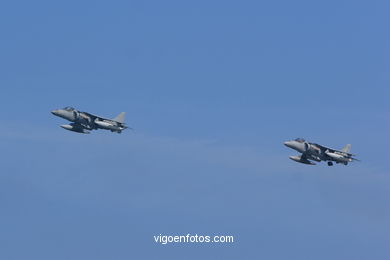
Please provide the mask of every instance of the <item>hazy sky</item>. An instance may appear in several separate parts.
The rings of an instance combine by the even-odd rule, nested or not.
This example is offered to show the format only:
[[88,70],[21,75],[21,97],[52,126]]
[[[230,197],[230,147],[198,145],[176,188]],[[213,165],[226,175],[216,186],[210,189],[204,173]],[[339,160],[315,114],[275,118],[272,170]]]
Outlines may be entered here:
[[[390,107],[390,68],[389,1],[377,1],[216,1],[39,1],[10,1],[0,3],[0,157],[0,259],[78,260],[135,259],[265,259],[269,260],[390,259],[390,169],[389,165]],[[127,111],[127,122],[136,132],[126,131],[120,135],[106,131],[97,131],[89,135],[78,134],[59,128],[65,121],[50,114],[51,109],[69,106],[112,118],[122,111]],[[315,166],[302,165],[287,159],[296,152],[283,146],[283,141],[300,137],[336,148],[352,143],[352,150],[362,162],[328,167],[325,163]],[[234,244],[155,244],[154,235],[188,235],[234,235]]]

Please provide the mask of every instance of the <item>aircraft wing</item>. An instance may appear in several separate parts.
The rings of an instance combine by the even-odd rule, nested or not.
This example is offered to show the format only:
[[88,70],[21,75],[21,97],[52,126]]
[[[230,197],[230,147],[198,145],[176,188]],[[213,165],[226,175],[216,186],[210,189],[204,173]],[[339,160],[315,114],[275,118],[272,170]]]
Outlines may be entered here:
[[91,121],[95,121],[96,119],[103,120],[114,121],[111,119],[106,118],[96,115],[86,112],[81,112],[88,116],[93,120]]
[[96,121],[94,120],[99,119],[99,121],[101,121],[105,120],[114,122],[118,123],[122,125],[124,125],[124,122],[116,121],[115,119],[117,118],[112,119],[103,117],[96,115],[86,112],[81,112],[88,116],[93,120],[91,121]]
[[331,148],[317,144],[314,145],[318,146],[321,150],[325,151],[328,150],[328,151],[333,153],[335,152],[345,154],[349,156],[355,156],[355,154],[350,153],[346,152],[336,149]]

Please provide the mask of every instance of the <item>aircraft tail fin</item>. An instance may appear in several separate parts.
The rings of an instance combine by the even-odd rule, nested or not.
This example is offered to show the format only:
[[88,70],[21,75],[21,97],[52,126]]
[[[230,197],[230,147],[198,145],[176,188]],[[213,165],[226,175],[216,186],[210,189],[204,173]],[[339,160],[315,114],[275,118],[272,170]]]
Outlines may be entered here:
[[351,148],[351,144],[347,144],[341,151],[346,153],[350,153]]
[[119,123],[124,124],[125,120],[125,114],[126,114],[125,112],[121,112],[120,114],[113,119],[113,121],[115,121]]

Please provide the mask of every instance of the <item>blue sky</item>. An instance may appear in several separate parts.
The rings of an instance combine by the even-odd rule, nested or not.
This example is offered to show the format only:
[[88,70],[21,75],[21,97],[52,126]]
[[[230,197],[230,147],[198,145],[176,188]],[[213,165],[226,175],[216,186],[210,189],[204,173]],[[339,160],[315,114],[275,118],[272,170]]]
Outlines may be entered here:
[[[389,86],[390,50],[388,2],[384,1],[280,1],[67,1],[62,3],[50,1],[14,1],[0,4],[0,123],[1,162],[0,181],[0,259],[6,259],[267,259],[388,259],[390,238],[389,176],[388,155],[390,124]],[[68,105],[111,118],[126,110],[128,124],[137,130],[119,135],[101,131],[88,135],[80,135],[58,128],[64,121],[51,115],[50,110]],[[352,143],[352,150],[363,161],[347,166],[328,167],[324,164],[311,167],[295,163],[287,158],[295,153],[282,145],[284,140],[300,137],[336,148]],[[154,242],[153,235],[222,234],[235,236],[235,244],[159,245]]]

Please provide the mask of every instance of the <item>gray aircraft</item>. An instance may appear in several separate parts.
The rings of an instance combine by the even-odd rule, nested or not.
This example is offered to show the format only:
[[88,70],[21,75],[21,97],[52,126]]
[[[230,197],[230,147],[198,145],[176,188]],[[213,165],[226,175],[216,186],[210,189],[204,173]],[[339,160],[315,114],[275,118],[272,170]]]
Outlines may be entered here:
[[311,143],[301,138],[297,138],[297,139],[289,141],[284,142],[284,145],[297,151],[303,154],[296,156],[290,156],[289,158],[297,162],[312,165],[316,165],[311,161],[315,161],[319,162],[323,161],[327,161],[328,166],[332,166],[333,162],[340,163],[346,165],[351,162],[358,159],[352,157],[356,155],[350,153],[351,148],[351,144],[347,144],[344,148],[340,150],[334,149],[320,145],[315,143]]
[[61,127],[67,130],[72,131],[79,133],[89,134],[91,130],[101,129],[110,130],[111,132],[115,132],[120,133],[128,127],[124,124],[125,118],[125,112],[120,113],[118,116],[113,119],[109,119],[94,115],[86,112],[82,112],[77,110],[72,107],[64,107],[66,108],[50,111],[54,115],[65,119],[73,123],[66,125],[61,125]]

